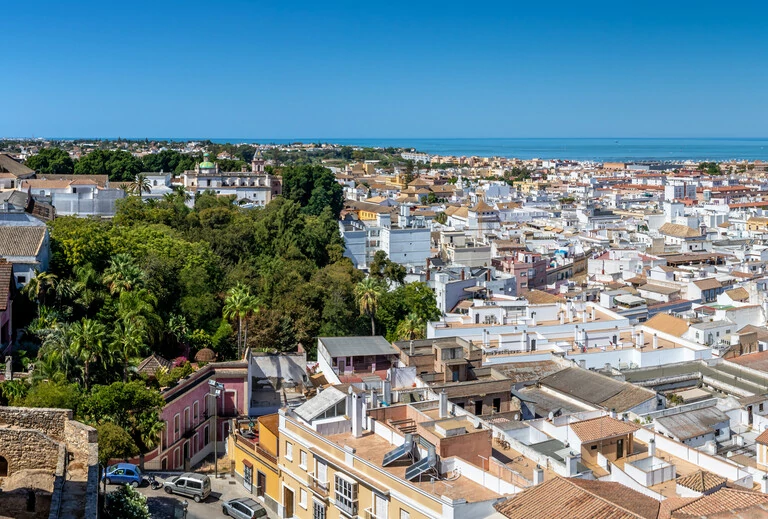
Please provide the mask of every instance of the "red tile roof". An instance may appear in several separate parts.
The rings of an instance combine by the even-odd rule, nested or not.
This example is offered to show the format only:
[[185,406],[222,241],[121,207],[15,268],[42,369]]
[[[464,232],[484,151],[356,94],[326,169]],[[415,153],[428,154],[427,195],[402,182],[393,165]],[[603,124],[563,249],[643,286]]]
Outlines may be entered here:
[[618,483],[588,480],[573,478],[567,479],[558,476],[510,497],[505,501],[495,505],[497,511],[509,519],[527,519],[536,518],[559,519],[656,519],[659,511],[659,502]]

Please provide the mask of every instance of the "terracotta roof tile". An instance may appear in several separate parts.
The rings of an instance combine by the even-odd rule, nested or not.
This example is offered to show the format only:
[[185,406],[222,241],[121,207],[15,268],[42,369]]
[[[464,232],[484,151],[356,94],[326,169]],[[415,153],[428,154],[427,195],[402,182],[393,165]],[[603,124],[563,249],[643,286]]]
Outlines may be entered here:
[[574,478],[568,479],[556,477],[539,485],[529,488],[523,492],[512,496],[507,500],[495,505],[496,511],[510,519],[527,519],[544,517],[550,519],[657,519],[660,503],[654,499],[614,482],[593,481]]
[[751,491],[726,488],[722,488],[716,492],[701,497],[690,503],[672,511],[672,518],[678,518],[683,519],[711,515],[737,509],[743,509],[768,504],[768,495]]
[[8,302],[12,287],[11,284],[14,280],[12,272],[12,264],[8,262],[3,258],[0,258],[0,312],[7,310]]
[[724,485],[727,483],[727,479],[707,471],[700,470],[683,477],[676,479],[676,483],[687,488],[701,493],[705,493]]
[[599,417],[570,424],[570,427],[583,443],[588,442],[593,442],[602,439],[610,438],[627,434],[632,433],[640,428],[636,425],[628,422],[624,422],[608,416]]
[[19,256],[36,256],[40,250],[42,244],[46,234],[46,227],[40,226],[0,226],[0,257]]
[[644,323],[644,326],[651,328],[655,330],[675,336],[680,337],[688,330],[689,323],[683,319],[663,313],[659,313]]
[[660,233],[670,236],[684,238],[692,238],[701,236],[699,229],[694,229],[685,225],[671,223],[667,222],[659,230]]

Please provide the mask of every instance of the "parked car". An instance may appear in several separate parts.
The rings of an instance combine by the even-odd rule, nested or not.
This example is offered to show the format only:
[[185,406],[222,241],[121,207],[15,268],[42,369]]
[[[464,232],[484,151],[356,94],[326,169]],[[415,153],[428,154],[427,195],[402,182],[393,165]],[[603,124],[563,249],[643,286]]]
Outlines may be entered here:
[[205,475],[193,473],[184,473],[184,474],[166,479],[163,484],[165,492],[187,496],[193,498],[196,503],[206,499],[211,494],[211,482],[209,477]]
[[225,515],[238,519],[255,519],[268,516],[265,508],[254,500],[249,498],[236,498],[222,504],[222,510]]
[[103,478],[107,485],[114,484],[129,484],[135,488],[141,485],[144,478],[139,468],[135,465],[127,463],[120,463],[112,466],[108,466],[103,476]]

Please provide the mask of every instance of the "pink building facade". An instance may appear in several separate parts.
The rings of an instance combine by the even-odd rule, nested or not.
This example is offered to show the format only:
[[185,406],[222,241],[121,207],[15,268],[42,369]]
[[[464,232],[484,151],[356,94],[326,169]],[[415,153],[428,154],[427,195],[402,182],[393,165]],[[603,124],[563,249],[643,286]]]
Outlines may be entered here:
[[[144,462],[148,468],[155,470],[186,470],[214,452],[214,437],[216,436],[219,453],[224,453],[231,418],[239,416],[247,416],[250,399],[247,382],[248,369],[246,361],[235,361],[208,364],[163,393],[166,403],[161,414],[165,427],[161,433],[158,447],[145,455]],[[218,398],[213,396],[209,383],[212,379],[223,385],[224,389]]]

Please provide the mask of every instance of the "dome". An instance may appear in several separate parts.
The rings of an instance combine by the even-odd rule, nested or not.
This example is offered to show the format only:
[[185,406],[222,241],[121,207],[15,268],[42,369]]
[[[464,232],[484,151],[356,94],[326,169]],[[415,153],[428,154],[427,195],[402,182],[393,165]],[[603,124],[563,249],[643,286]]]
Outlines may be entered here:
[[203,161],[199,165],[200,168],[213,168],[216,166],[209,160],[210,154],[206,151],[203,156]]
[[216,353],[212,350],[208,348],[204,348],[199,351],[195,354],[194,360],[198,362],[210,362],[215,361],[216,357]]

